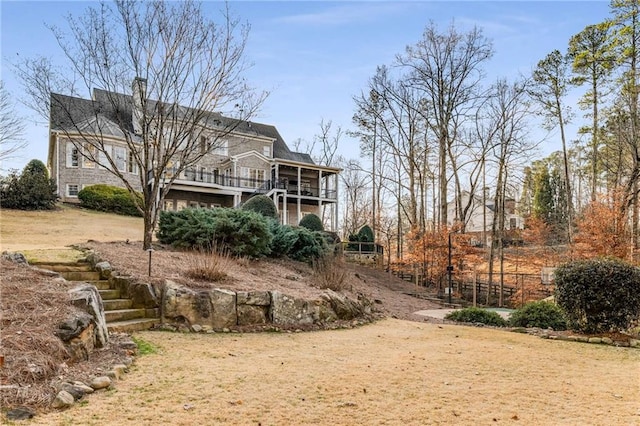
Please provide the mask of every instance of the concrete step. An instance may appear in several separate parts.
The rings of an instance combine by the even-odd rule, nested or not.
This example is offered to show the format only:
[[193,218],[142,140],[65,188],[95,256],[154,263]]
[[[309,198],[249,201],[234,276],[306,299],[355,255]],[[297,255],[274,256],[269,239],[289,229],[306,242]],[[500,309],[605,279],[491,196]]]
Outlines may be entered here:
[[87,281],[87,285],[88,284],[94,285],[98,290],[107,290],[111,289],[110,284],[108,280],[100,280],[96,281]]
[[145,309],[120,309],[118,310],[105,311],[105,318],[107,323],[120,321],[124,321],[128,320],[145,318]]
[[103,301],[108,300],[116,299],[120,299],[120,290],[116,289],[107,289],[103,290],[99,290],[100,295],[103,300]]
[[137,331],[147,330],[151,328],[155,325],[160,323],[160,318],[144,318],[142,319],[137,319],[121,321],[113,322],[107,324],[107,328],[110,333],[118,332],[125,333],[131,333]]
[[66,272],[88,272],[93,271],[92,266],[88,263],[41,263],[37,262],[35,263],[31,263],[32,266],[36,266],[43,269],[46,269],[61,273]]
[[132,299],[108,299],[103,301],[103,305],[105,312],[110,311],[121,310],[126,309],[130,309],[132,305]]
[[69,281],[96,281],[100,280],[100,273],[93,271],[68,271],[66,272],[60,272],[60,275],[64,278]]

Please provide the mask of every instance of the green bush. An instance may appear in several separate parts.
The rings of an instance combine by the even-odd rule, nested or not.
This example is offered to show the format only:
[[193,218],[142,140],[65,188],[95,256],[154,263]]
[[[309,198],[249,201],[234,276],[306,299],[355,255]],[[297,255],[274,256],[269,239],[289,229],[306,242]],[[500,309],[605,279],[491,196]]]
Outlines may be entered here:
[[[374,243],[374,234],[372,229],[368,225],[364,225],[359,231],[357,235],[357,241],[370,243]],[[367,252],[374,252],[375,248],[374,244],[361,244],[361,250]]]
[[271,245],[271,255],[274,257],[281,257],[288,256],[298,239],[298,235],[294,228],[288,225],[281,225],[274,221],[271,227],[273,237]]
[[299,226],[303,227],[312,231],[316,231],[320,232],[324,231],[324,227],[321,219],[317,215],[313,214],[307,214],[299,221]]
[[368,225],[364,225],[359,231],[357,235],[359,241],[364,242],[374,242],[374,234],[372,229]]
[[590,333],[627,330],[640,315],[640,269],[617,259],[594,259],[583,261],[569,262],[557,268],[555,272],[556,296],[557,303],[565,312],[571,328]]
[[328,251],[322,234],[318,232],[314,232],[302,227],[298,227],[296,228],[292,228],[297,237],[288,254],[291,259],[306,262],[310,262],[323,256]]
[[264,195],[256,195],[251,198],[244,203],[241,208],[244,210],[253,211],[261,214],[266,217],[278,219],[278,214],[277,209],[272,199]]
[[507,322],[496,312],[474,307],[470,307],[448,313],[445,318],[446,319],[458,322],[473,323],[479,323],[487,325],[503,327],[507,325]]
[[134,196],[126,189],[103,184],[97,184],[83,188],[78,194],[81,206],[88,209],[131,216],[142,216],[135,204],[142,205],[142,195],[136,192]]
[[161,211],[159,220],[157,236],[161,243],[183,248],[207,248],[215,246],[223,250],[228,250],[234,256],[260,257],[269,254],[272,240],[272,236],[267,219],[260,214],[253,211],[229,208],[202,209],[198,208],[188,208],[180,211]]
[[26,210],[44,210],[53,209],[58,199],[56,184],[54,180],[49,178],[48,172],[44,164],[38,160],[31,160],[25,167],[20,175],[14,170],[6,177],[0,178],[0,205],[4,208]]
[[306,262],[312,262],[326,254],[328,250],[323,234],[319,232],[314,232],[302,227],[294,227],[287,225],[279,225],[273,228],[273,239],[271,245],[271,252],[273,257],[281,257],[286,256],[294,260]]
[[528,303],[521,308],[513,312],[510,317],[509,321],[512,326],[519,327],[527,327],[550,328],[557,330],[566,330],[567,322],[564,313],[560,307],[553,303],[542,301]]

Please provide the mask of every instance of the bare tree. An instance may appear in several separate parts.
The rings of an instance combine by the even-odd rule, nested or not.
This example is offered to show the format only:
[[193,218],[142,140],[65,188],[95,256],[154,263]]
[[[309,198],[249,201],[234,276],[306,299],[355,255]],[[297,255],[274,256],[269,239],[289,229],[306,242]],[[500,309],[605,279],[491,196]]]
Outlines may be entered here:
[[[487,101],[483,108],[484,112],[483,117],[486,122],[485,131],[482,135],[488,142],[490,149],[490,159],[494,162],[496,171],[496,180],[494,200],[494,213],[491,231],[492,240],[489,258],[489,285],[493,277],[494,269],[493,265],[497,250],[501,260],[500,265],[502,269],[505,223],[505,200],[508,187],[510,170],[514,168],[513,159],[530,149],[527,139],[527,120],[530,112],[526,99],[526,94],[527,83],[521,81],[509,84],[506,80],[498,80],[491,90],[492,95]],[[502,305],[502,274],[499,304]],[[489,295],[487,294],[487,304]]]
[[414,46],[407,47],[405,54],[396,56],[399,65],[408,67],[412,72],[412,84],[422,90],[422,96],[426,101],[429,111],[427,121],[435,135],[439,147],[438,160],[440,224],[447,225],[448,156],[452,145],[456,139],[461,122],[476,105],[481,96],[480,83],[483,77],[483,65],[493,54],[492,43],[482,35],[481,29],[475,28],[465,33],[459,33],[452,22],[446,31],[440,32],[437,26],[432,22],[424,31],[422,39]]
[[[65,138],[78,146],[81,155],[112,172],[131,193],[140,188],[143,196],[139,208],[144,218],[144,248],[150,247],[160,208],[170,186],[182,171],[193,166],[207,154],[217,148],[225,137],[253,115],[266,96],[249,88],[242,75],[248,67],[244,53],[249,28],[231,16],[227,7],[223,6],[219,21],[214,21],[204,14],[200,3],[190,0],[174,3],[161,1],[145,2],[117,0],[113,6],[104,3],[88,9],[83,16],[68,18],[69,30],[67,34],[56,28],[52,30],[64,54],[66,67],[61,75],[44,60],[23,61],[19,66],[24,86],[33,88],[33,103],[39,103],[54,89],[61,86],[73,94],[81,87],[89,91],[96,86],[93,96],[94,105],[99,104],[106,112],[94,108],[92,120],[78,119],[76,97],[52,95],[50,107],[66,125],[60,130]],[[139,171],[136,182],[118,170],[116,157],[111,151],[108,138],[115,133],[126,143],[132,162]],[[203,147],[201,135],[209,139]],[[174,169],[172,174],[166,173],[169,168]]]
[[344,199],[343,206],[343,232],[345,237],[357,233],[359,229],[367,223],[369,219],[369,198],[367,189],[370,183],[370,178],[357,160],[349,160],[339,164],[343,169],[340,178],[343,190],[341,191]]
[[22,149],[27,145],[25,140],[22,139],[25,127],[23,122],[16,112],[12,101],[8,92],[4,87],[4,83],[0,80],[0,162],[12,158]]

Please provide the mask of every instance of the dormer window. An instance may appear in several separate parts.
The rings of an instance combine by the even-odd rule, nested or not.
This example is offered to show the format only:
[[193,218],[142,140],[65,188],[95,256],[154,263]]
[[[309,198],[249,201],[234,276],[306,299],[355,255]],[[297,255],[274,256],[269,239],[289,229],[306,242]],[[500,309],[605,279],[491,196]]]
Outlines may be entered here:
[[263,145],[263,155],[266,157],[271,157],[271,147],[269,145],[265,145],[264,147]]

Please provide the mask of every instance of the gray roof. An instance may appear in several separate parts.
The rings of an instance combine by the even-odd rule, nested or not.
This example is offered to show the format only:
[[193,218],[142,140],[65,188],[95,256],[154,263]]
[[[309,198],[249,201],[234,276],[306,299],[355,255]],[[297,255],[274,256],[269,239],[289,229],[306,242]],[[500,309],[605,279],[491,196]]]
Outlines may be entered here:
[[[93,99],[85,99],[55,93],[51,93],[50,119],[50,127],[52,131],[80,132],[99,128],[101,133],[118,137],[123,137],[123,130],[133,134],[132,115],[132,96],[106,91],[99,89],[93,89]],[[223,116],[219,113],[211,112],[206,114],[205,119],[209,124],[220,123],[241,133],[265,137],[274,140],[273,149],[273,158],[311,164],[315,164],[310,155],[291,151],[276,128],[272,125],[240,120]],[[149,101],[151,108],[155,105],[155,101]],[[182,107],[186,113],[187,107]]]

